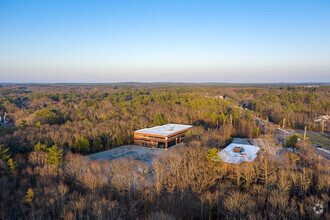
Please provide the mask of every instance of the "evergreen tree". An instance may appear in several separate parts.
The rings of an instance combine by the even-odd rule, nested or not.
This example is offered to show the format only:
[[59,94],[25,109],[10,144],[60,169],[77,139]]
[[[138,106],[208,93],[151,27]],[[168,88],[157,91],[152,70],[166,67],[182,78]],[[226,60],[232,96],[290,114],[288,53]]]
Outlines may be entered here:
[[166,122],[163,115],[159,113],[156,113],[154,116],[154,120],[153,124],[156,126],[162,125],[166,124]]
[[11,175],[17,175],[18,171],[18,167],[17,169],[18,166],[16,162],[11,158],[10,158],[7,163],[8,167],[8,173]]
[[43,144],[42,145],[39,141],[38,144],[37,143],[34,147],[34,151],[42,151],[47,152],[48,150],[47,149],[47,145]]
[[289,137],[288,136],[287,141],[285,147],[288,148],[292,148],[293,150],[293,151],[298,148],[297,145],[298,140],[298,136],[297,135],[293,135]]
[[258,138],[259,134],[259,129],[260,128],[256,127],[253,129],[253,136],[256,138]]
[[220,152],[215,148],[211,148],[213,149],[208,150],[208,155],[206,157],[208,161],[213,162],[220,162],[223,160],[221,159],[220,158],[218,154]]
[[7,161],[10,157],[11,156],[7,154],[7,153],[9,149],[9,148],[4,149],[4,145],[0,145],[0,159],[4,161]]
[[30,188],[29,188],[26,195],[25,196],[23,200],[23,202],[27,204],[31,204],[33,200],[34,196],[33,190]]
[[252,111],[246,110],[246,115],[245,116],[247,121],[252,121],[253,120],[251,112]]
[[3,174],[7,174],[9,170],[8,169],[7,162],[9,158],[10,160],[10,155],[7,154],[8,150],[9,150],[8,148],[4,149],[4,145],[0,145],[0,173]]
[[94,141],[92,149],[93,152],[97,152],[103,149],[103,144],[102,146],[101,140],[102,139],[98,138],[95,140]]
[[79,152],[86,153],[90,152],[90,148],[89,144],[90,145],[88,140],[82,137],[81,139],[76,139],[76,140],[73,147],[75,151]]
[[116,140],[116,146],[120,146],[124,144],[123,143],[121,136],[119,136]]
[[49,152],[47,155],[47,161],[49,164],[54,166],[57,171],[60,168],[62,161],[61,162],[62,156],[62,152],[58,147],[57,145],[52,146],[54,147],[48,148],[48,152]]
[[27,121],[25,120],[23,120],[19,122],[18,127],[19,127],[23,129],[25,129],[27,126]]
[[54,109],[44,108],[36,112],[35,113],[35,114],[39,120],[40,120],[42,124],[61,124],[63,122],[63,118],[61,116],[58,112],[58,111]]
[[39,120],[35,125],[39,130],[41,128],[41,124]]
[[39,120],[35,125],[37,128],[39,132],[39,142],[41,138],[41,124]]

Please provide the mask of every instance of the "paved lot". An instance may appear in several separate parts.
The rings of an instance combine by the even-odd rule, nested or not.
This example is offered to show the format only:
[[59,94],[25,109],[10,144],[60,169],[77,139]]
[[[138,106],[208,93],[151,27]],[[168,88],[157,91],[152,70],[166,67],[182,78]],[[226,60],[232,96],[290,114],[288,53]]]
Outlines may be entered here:
[[160,155],[169,151],[174,148],[182,146],[182,144],[178,144],[169,148],[168,150],[159,148],[153,148],[130,145],[119,147],[109,150],[89,155],[87,157],[93,160],[97,159],[101,159],[114,160],[124,158],[130,158],[135,159],[148,164],[148,165],[152,165],[153,160],[158,158]]
[[233,143],[240,144],[251,145],[251,140],[247,138],[233,138],[232,144]]

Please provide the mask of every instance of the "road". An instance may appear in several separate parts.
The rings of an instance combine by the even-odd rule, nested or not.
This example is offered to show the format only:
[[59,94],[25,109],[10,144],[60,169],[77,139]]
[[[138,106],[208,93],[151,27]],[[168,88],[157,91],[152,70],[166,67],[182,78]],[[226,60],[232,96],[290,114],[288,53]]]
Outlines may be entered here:
[[[328,160],[330,160],[330,151],[328,149],[324,148],[322,148],[314,147],[314,150],[315,154],[316,154],[325,158]],[[304,133],[304,131],[294,131],[282,129],[277,130],[280,131],[281,131],[285,133],[286,132],[291,132],[291,134],[296,133]],[[318,134],[320,133],[314,132],[306,132],[309,134]],[[280,134],[279,137],[281,136]]]
[[[258,117],[252,114],[252,117],[258,126],[259,124],[262,133],[266,133],[268,129],[275,130],[275,136],[280,143],[284,144],[284,141],[285,143],[287,137],[290,136],[295,133],[302,133],[305,131],[298,131],[283,129],[281,129],[279,125],[269,122]],[[320,148],[314,147],[315,148],[314,152],[318,155],[323,157],[327,159],[328,160],[330,160],[330,150],[328,150],[324,148]],[[245,109],[241,106],[239,106],[243,115],[245,114]],[[312,134],[314,133],[319,134],[321,133],[313,132],[307,132],[308,134]],[[329,134],[321,134],[326,136],[328,135],[330,136]]]
[[316,148],[315,146],[315,152],[316,154],[321,156],[329,160],[330,160],[330,151],[326,149],[322,148]]

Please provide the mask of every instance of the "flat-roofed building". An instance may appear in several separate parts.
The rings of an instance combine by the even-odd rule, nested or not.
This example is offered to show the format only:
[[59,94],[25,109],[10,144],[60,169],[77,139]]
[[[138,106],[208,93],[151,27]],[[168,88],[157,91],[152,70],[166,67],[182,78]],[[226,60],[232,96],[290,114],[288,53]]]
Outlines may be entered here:
[[135,145],[142,146],[148,146],[158,148],[158,147],[167,149],[169,147],[175,145],[179,143],[182,143],[184,137],[187,131],[192,127],[191,125],[173,124],[167,124],[165,125],[148,128],[142,129],[135,131],[134,132],[134,139]]
[[255,160],[259,153],[260,149],[258,146],[232,143],[218,153],[219,158],[223,161],[222,162],[233,164],[240,164],[244,162],[252,162]]

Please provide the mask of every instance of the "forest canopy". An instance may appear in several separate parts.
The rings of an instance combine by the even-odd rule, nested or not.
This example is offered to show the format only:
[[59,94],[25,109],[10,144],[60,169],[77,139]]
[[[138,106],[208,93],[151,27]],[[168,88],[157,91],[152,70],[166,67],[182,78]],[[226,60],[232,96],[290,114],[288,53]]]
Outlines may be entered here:
[[[39,84],[19,85],[7,84],[0,87],[0,114],[2,118],[0,128],[0,219],[181,219],[328,219],[329,185],[328,161],[315,156],[312,144],[295,136],[288,137],[286,145],[279,144],[274,138],[274,130],[280,126],[293,129],[302,129],[306,126],[309,131],[321,131],[321,125],[314,122],[317,116],[329,114],[329,85],[310,87],[302,85],[265,85],[159,84],[140,84],[136,85],[114,84],[55,84],[51,85]],[[154,160],[150,168],[140,161],[125,158],[118,160],[89,160],[86,155],[134,143],[133,131],[167,123],[189,124],[194,126],[187,133],[183,147],[174,148]],[[252,163],[241,165],[233,165],[211,160],[234,138],[253,138],[262,149],[259,157]],[[322,212],[315,212],[314,207],[319,209],[322,204]],[[259,121],[268,121],[264,127]]]

